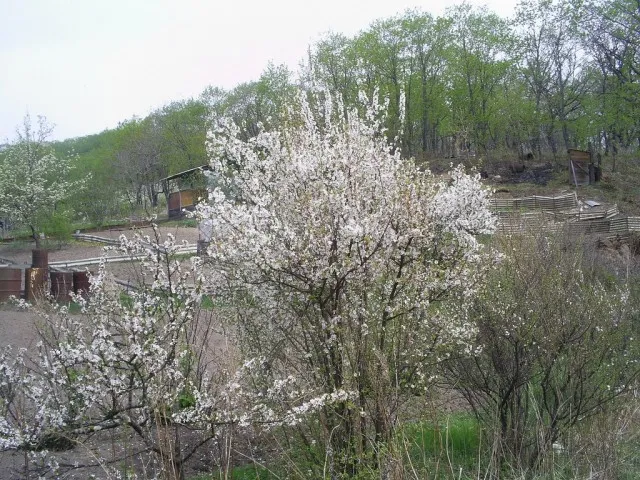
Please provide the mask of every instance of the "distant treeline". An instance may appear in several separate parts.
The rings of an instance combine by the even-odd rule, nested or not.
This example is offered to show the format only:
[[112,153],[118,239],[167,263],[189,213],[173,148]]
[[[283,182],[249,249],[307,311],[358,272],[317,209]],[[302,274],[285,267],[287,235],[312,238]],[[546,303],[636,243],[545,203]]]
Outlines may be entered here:
[[230,115],[250,137],[262,128],[274,127],[287,118],[283,107],[297,89],[326,88],[349,109],[358,108],[360,91],[369,97],[376,92],[388,99],[387,135],[396,140],[404,155],[424,158],[475,155],[488,158],[543,157],[564,158],[567,148],[593,148],[614,164],[617,153],[640,148],[640,5],[637,0],[594,0],[583,2],[568,0],[525,0],[518,5],[514,18],[507,20],[488,10],[461,3],[441,17],[415,10],[375,22],[353,37],[330,32],[310,47],[298,73],[270,63],[257,81],[245,82],[228,91],[211,85],[196,99],[171,103],[147,116],[124,121],[115,129],[58,143],[55,148],[61,153],[76,152],[82,174],[91,171],[93,184],[81,210],[94,208],[96,217],[105,214],[104,205],[117,209],[123,200],[132,205],[155,204],[166,189],[158,180],[183,170],[207,163],[206,134],[214,117]]

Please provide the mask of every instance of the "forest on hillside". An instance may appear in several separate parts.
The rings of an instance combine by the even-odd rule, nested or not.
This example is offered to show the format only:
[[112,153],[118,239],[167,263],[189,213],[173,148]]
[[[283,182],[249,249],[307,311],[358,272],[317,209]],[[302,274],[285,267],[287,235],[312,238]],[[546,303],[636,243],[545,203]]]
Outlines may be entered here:
[[519,4],[514,18],[508,20],[486,9],[460,4],[439,17],[414,9],[391,18],[380,19],[352,37],[336,32],[327,33],[308,49],[308,55],[295,72],[283,65],[268,64],[259,78],[226,90],[209,85],[199,97],[170,103],[141,118],[124,119],[117,128],[88,136],[55,143],[59,155],[74,154],[78,177],[91,172],[90,188],[77,196],[78,208],[96,222],[128,206],[156,205],[164,193],[160,178],[208,163],[205,136],[217,118],[229,116],[242,127],[246,139],[261,130],[277,127],[286,119],[285,104],[297,89],[304,91],[325,88],[342,101],[345,109],[360,108],[359,93],[371,98],[375,93],[389,102],[385,128],[389,139],[397,139],[404,156],[422,159],[466,157],[481,161],[527,159],[564,160],[568,148],[589,148],[602,155],[605,169],[615,170],[619,155],[636,152],[640,146],[640,7],[636,0],[594,0],[586,2],[567,0],[525,0]]

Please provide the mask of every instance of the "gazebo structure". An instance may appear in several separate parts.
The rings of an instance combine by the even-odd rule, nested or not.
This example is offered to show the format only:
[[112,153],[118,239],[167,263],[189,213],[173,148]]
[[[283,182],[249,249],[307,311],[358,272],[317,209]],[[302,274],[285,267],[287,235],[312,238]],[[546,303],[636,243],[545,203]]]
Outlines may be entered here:
[[208,164],[203,166],[192,168],[176,174],[167,177],[161,180],[162,183],[167,182],[168,191],[170,192],[167,205],[169,218],[173,219],[182,217],[186,211],[193,211],[199,200],[206,197],[207,193],[206,186],[207,182],[203,172],[212,170]]

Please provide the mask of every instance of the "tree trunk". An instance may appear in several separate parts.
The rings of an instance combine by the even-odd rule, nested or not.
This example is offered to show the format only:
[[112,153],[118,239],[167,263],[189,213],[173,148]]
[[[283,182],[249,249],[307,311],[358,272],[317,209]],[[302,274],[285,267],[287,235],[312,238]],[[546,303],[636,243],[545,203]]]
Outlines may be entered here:
[[30,228],[32,232],[32,238],[34,239],[35,243],[35,249],[41,249],[41,239],[35,227],[36,226],[30,225]]

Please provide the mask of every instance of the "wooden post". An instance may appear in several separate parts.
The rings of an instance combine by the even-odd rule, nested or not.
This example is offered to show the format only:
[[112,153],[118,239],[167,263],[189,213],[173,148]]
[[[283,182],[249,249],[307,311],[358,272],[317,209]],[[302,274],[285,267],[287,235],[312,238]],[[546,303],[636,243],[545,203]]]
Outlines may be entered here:
[[575,168],[572,160],[570,158],[570,163],[573,176],[574,182],[576,188],[578,187],[576,175],[575,170]]

